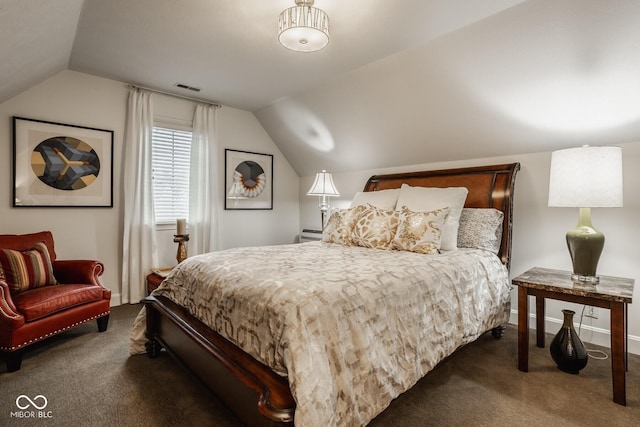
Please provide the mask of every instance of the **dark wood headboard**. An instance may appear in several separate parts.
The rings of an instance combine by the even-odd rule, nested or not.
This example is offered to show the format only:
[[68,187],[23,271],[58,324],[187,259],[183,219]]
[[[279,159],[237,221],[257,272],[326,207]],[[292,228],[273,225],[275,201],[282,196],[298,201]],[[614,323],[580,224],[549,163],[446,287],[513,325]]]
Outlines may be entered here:
[[502,240],[499,256],[508,269],[510,265],[511,249],[513,204],[513,196],[516,172],[521,168],[519,163],[451,169],[379,175],[371,176],[365,186],[363,191],[375,191],[387,189],[400,188],[403,183],[413,186],[432,187],[466,187],[469,192],[464,207],[473,208],[496,208],[504,213]]

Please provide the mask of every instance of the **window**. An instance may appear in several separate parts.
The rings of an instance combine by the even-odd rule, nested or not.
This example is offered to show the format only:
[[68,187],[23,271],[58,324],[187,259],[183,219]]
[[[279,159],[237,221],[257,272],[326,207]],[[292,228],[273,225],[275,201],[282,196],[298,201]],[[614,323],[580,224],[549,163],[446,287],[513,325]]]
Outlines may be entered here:
[[153,174],[153,189],[156,223],[161,224],[173,223],[178,218],[188,218],[189,210],[189,186],[190,152],[192,137],[192,132],[161,127],[154,127],[152,136],[153,152],[152,164]]

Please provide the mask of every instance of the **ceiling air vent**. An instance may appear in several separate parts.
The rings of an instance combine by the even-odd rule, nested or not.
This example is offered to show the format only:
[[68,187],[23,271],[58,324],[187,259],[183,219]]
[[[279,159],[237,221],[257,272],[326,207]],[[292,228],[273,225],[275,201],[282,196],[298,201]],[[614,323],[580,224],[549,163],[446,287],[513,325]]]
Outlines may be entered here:
[[191,86],[181,83],[175,83],[174,86],[179,88],[188,90],[196,92],[200,92],[202,90],[199,88]]

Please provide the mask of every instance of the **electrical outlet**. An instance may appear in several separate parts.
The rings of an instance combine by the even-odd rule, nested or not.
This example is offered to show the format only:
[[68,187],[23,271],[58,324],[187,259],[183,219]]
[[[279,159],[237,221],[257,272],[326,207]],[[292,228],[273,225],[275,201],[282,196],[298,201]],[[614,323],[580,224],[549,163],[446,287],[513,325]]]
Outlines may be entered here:
[[585,317],[591,318],[593,319],[597,319],[597,317],[595,307],[591,306],[588,306],[587,309]]

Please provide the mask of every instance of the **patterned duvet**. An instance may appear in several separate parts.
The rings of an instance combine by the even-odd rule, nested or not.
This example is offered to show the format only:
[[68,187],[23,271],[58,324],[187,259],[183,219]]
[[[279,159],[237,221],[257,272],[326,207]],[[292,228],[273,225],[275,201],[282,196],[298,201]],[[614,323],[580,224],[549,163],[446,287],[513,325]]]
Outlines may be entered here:
[[[296,404],[295,426],[363,426],[385,409],[394,398],[411,387],[440,361],[462,345],[473,340],[486,331],[509,320],[510,296],[507,270],[496,256],[484,250],[462,249],[437,255],[427,255],[403,251],[388,251],[326,243],[313,242],[301,244],[233,249],[191,257],[179,265],[153,294],[166,296],[183,307],[213,329],[288,379]],[[135,327],[133,336],[141,337],[145,322],[139,321]],[[141,342],[132,342],[132,349],[141,348]]]

